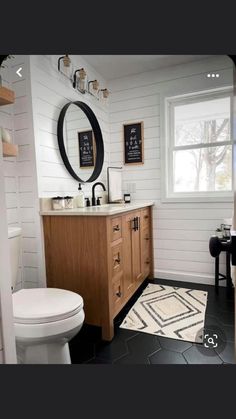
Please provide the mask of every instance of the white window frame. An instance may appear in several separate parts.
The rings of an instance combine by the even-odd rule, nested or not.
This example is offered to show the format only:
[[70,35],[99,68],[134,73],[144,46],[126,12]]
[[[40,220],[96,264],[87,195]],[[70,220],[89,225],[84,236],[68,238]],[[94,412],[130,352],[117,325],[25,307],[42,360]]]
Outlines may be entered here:
[[[162,202],[232,202],[233,200],[233,149],[232,129],[233,123],[233,96],[232,87],[228,87],[201,92],[197,92],[164,98],[164,112],[163,116],[164,128],[163,138],[165,143],[162,158],[164,161],[164,166],[162,163],[162,177],[164,180],[162,183]],[[212,143],[211,146],[230,145],[232,146],[232,187],[231,191],[217,191],[183,192],[173,192],[173,150],[180,150],[203,147],[209,147],[209,144],[202,143],[191,146],[175,146],[174,141],[174,107],[176,104],[181,105],[199,102],[200,101],[215,99],[225,97],[230,97],[230,141],[218,142]]]

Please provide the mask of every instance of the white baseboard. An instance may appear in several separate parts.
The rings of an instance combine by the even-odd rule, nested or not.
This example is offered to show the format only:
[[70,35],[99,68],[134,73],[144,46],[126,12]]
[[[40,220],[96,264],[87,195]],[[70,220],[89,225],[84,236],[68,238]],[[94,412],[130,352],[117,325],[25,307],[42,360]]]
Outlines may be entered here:
[[[154,277],[158,279],[166,279],[179,281],[196,283],[200,284],[209,285],[215,285],[215,281],[214,276],[208,276],[200,274],[192,274],[185,272],[166,271],[162,270],[155,270],[154,273]],[[218,284],[221,286],[226,286],[226,282],[227,281],[223,280]]]

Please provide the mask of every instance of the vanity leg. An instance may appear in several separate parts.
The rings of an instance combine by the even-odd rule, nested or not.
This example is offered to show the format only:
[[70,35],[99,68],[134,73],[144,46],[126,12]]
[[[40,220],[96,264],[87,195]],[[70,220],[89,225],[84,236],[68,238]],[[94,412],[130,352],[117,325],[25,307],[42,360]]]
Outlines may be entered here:
[[148,276],[147,279],[152,280],[154,279],[154,275],[152,270],[151,272]]
[[102,339],[106,341],[111,341],[113,339],[114,335],[114,330],[113,319],[112,322],[104,325],[103,323],[102,328]]

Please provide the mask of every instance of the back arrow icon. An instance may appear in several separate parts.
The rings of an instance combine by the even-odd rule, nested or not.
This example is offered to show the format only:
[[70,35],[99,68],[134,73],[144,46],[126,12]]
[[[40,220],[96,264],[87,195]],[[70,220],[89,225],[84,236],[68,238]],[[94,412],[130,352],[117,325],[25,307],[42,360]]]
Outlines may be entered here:
[[22,69],[21,66],[16,72],[16,74],[20,77],[22,77],[22,74],[20,73]]

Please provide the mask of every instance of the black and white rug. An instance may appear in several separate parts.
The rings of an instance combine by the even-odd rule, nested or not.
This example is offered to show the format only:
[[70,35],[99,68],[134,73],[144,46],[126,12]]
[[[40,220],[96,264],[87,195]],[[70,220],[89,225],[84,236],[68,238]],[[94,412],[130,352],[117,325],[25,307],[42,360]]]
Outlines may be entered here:
[[205,315],[207,300],[207,292],[199,290],[167,286],[166,285],[148,284],[142,294],[130,310],[120,326],[121,328],[134,330],[151,334],[192,342],[202,343],[203,339],[202,334],[198,332],[204,328]]

